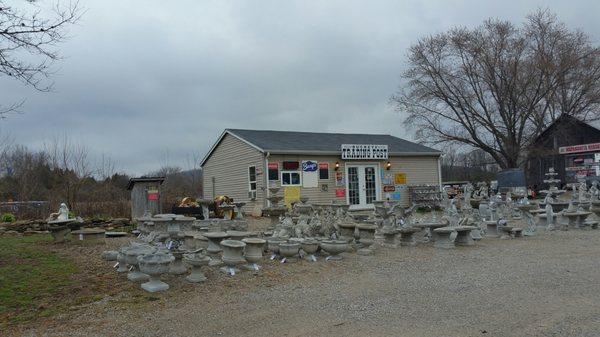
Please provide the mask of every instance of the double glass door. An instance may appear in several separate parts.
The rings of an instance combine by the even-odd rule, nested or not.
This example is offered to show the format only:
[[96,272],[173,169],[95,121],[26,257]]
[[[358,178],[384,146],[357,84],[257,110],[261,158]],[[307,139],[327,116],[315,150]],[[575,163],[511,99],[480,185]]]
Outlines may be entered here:
[[347,194],[348,204],[353,208],[369,208],[377,198],[378,192],[377,165],[346,165],[347,169],[346,173],[347,177]]

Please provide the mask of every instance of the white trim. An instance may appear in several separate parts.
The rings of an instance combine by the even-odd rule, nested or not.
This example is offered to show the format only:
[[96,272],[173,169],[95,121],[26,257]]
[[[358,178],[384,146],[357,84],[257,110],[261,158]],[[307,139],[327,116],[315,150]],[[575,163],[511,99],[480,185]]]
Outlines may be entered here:
[[373,209],[373,204],[360,205],[350,205],[349,200],[349,187],[348,170],[349,166],[366,166],[375,167],[376,200],[382,200],[381,189],[381,168],[379,162],[344,162],[344,167],[346,186],[346,204],[349,205],[351,210]]
[[[257,172],[256,165],[250,165],[247,170],[248,186],[248,191],[251,192],[256,192],[258,188],[258,184],[257,183],[258,181],[257,176]],[[253,167],[254,167],[255,173],[255,180],[253,181],[250,180],[250,168]],[[251,183],[253,182],[255,183],[255,187],[254,191],[251,187]]]
[[[300,170],[281,170],[280,173],[280,185],[281,187],[292,186],[302,186],[302,171]],[[283,175],[285,173],[297,173],[299,177],[299,184],[284,184]]]
[[262,149],[246,140],[230,131],[229,129],[225,129],[221,134],[217,140],[212,146],[207,153],[200,163],[200,167],[204,166],[205,163],[216,148],[220,143],[224,137],[224,136],[228,134],[238,139],[262,153],[266,152]]

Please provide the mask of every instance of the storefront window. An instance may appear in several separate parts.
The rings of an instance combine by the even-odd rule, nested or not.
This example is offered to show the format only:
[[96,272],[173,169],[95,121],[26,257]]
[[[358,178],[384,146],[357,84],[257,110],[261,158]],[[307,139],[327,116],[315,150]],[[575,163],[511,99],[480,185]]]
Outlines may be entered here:
[[281,176],[281,185],[284,186],[297,186],[301,185],[300,171],[282,171]]

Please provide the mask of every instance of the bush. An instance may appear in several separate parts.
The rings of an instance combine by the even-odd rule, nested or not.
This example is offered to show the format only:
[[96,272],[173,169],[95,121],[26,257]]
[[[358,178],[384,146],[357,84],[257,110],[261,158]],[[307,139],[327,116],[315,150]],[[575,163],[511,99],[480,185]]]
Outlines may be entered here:
[[16,217],[13,214],[9,213],[3,213],[1,217],[2,222],[12,222],[16,221]]

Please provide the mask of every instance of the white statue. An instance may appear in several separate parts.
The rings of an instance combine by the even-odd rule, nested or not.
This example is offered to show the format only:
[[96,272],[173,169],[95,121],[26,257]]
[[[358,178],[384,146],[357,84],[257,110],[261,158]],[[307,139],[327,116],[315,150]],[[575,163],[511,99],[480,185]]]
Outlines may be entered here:
[[554,228],[554,215],[552,207],[549,203],[546,203],[545,209],[546,213],[547,226],[547,230],[553,230]]
[[58,213],[57,220],[68,220],[69,218],[69,211],[67,206],[65,203],[61,203]]

